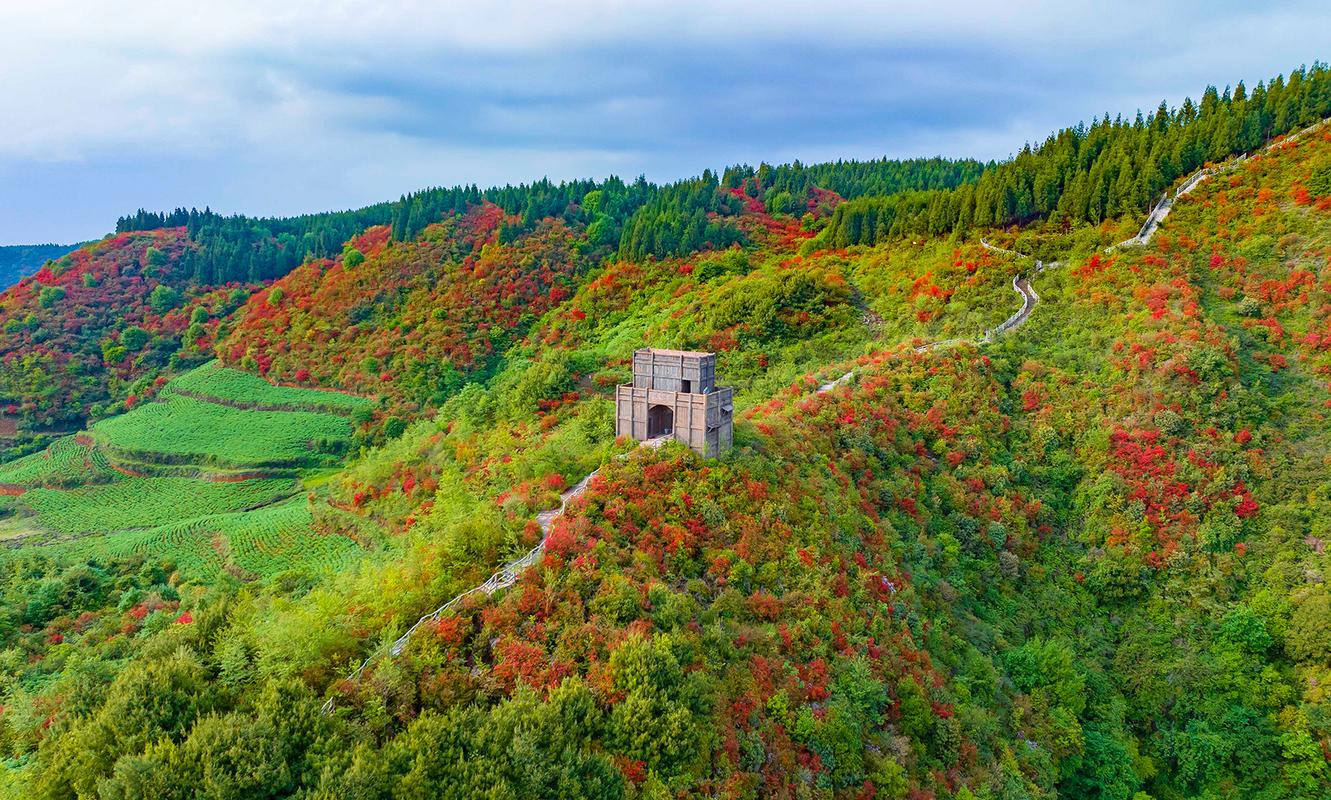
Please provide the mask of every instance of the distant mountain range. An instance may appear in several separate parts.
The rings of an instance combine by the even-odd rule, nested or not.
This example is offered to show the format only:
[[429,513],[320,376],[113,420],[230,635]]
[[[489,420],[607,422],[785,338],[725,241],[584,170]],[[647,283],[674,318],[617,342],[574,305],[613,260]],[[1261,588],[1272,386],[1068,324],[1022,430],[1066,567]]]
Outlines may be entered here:
[[60,257],[77,248],[81,244],[52,244],[48,244],[0,246],[0,288],[6,288],[16,283],[22,278],[37,271],[46,261]]

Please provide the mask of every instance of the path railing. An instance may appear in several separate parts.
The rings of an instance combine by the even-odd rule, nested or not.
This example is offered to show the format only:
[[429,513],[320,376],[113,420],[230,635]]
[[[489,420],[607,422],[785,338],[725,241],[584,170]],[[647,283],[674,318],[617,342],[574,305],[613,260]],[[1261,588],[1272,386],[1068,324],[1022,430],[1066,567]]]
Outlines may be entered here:
[[[599,468],[580,479],[578,483],[561,494],[559,507],[539,512],[536,518],[542,533],[541,541],[522,556],[505,564],[485,581],[455,596],[442,605],[419,618],[412,626],[385,649],[377,649],[364,659],[354,671],[347,676],[346,681],[358,680],[371,663],[382,655],[395,658],[404,651],[414,633],[425,624],[439,621],[445,613],[459,604],[468,597],[477,594],[491,595],[514,584],[521,573],[538,562],[543,554],[550,531],[556,519],[563,514],[569,502],[585,492],[592,478],[599,472]],[[326,714],[333,710],[335,698],[330,696],[323,705],[322,710]]]
[[[346,677],[346,681],[358,681],[370,664],[380,657],[396,658],[404,652],[413,634],[427,623],[438,622],[446,612],[457,606],[467,597],[478,594],[491,595],[514,584],[522,573],[541,559],[555,521],[564,514],[569,502],[585,493],[591,481],[600,472],[599,468],[585,476],[573,486],[561,493],[559,506],[539,512],[536,517],[542,535],[539,543],[520,557],[506,563],[485,581],[458,594],[439,607],[419,618],[413,625],[386,648],[376,648]],[[672,438],[666,436],[641,442],[641,446],[657,448]],[[323,714],[331,713],[335,705],[335,697],[329,697],[322,706]]]
[[[1023,274],[1019,273],[1013,276],[1012,287],[1022,299],[1022,304],[1017,311],[995,328],[986,330],[984,334],[974,339],[956,338],[926,342],[913,348],[916,354],[966,343],[979,345],[993,342],[997,337],[1023,324],[1033,311],[1040,298]],[[1035,267],[1032,273],[1038,274],[1049,268],[1062,266],[1064,262],[1051,262],[1047,264],[1027,254],[993,245],[981,237],[980,244],[988,250],[1005,253],[1017,257],[1035,260]],[[856,374],[853,369],[832,380],[824,383],[816,390],[816,394],[825,394],[852,380]]]

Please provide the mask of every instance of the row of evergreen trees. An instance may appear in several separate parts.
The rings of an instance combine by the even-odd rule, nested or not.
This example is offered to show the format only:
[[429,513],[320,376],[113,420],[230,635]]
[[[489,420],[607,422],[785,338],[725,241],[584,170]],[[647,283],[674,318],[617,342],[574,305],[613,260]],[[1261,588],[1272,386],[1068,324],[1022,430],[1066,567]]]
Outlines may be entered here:
[[334,255],[348,238],[371,224],[391,224],[394,241],[414,240],[426,226],[487,200],[522,220],[504,235],[513,236],[549,216],[585,223],[592,245],[618,248],[619,257],[634,259],[679,255],[742,241],[741,233],[726,221],[743,203],[728,190],[741,189],[776,211],[800,214],[815,188],[833,191],[850,201],[838,207],[824,234],[827,244],[842,246],[1050,218],[1093,223],[1146,209],[1167,186],[1206,163],[1253,150],[1273,135],[1287,133],[1331,114],[1331,70],[1317,63],[1260,85],[1249,94],[1242,83],[1222,94],[1208,87],[1199,105],[1188,99],[1175,111],[1164,105],[1132,120],[1104,118],[1054,133],[1039,147],[1026,146],[1012,159],[997,165],[943,158],[728,167],[719,177],[709,169],[700,177],[661,186],[639,178],[630,184],[618,178],[535,183],[483,189],[475,185],[428,189],[358,210],[266,219],[181,209],[165,214],[141,211],[117,221],[118,232],[184,225],[198,246],[181,265],[185,278],[202,284],[265,280],[281,276],[309,257]]
[[824,234],[826,243],[836,246],[874,243],[903,236],[933,234],[1047,218],[1092,223],[1147,209],[1170,184],[1210,162],[1253,151],[1269,138],[1291,132],[1331,115],[1331,70],[1319,63],[1257,86],[1250,94],[1242,83],[1222,94],[1209,86],[1199,105],[1188,99],[1175,111],[1163,103],[1153,114],[1129,120],[1105,117],[1088,126],[1081,125],[1056,132],[1037,148],[1025,147],[1016,157],[951,190],[916,191],[856,199],[838,207]]
[[755,184],[766,192],[787,192],[796,197],[804,197],[812,187],[828,190],[848,199],[869,196],[878,196],[913,190],[948,189],[977,180],[989,165],[973,159],[934,158],[896,160],[887,158],[865,161],[841,161],[806,165],[797,160],[790,164],[773,166],[765,163],[755,169],[748,166],[731,167],[723,173],[722,184],[729,189]]
[[435,188],[403,196],[393,207],[393,239],[403,241],[415,238],[425,226],[483,201],[493,202],[508,213],[523,216],[519,228],[528,229],[541,219],[557,216],[589,224],[588,237],[594,245],[617,244],[620,257],[634,259],[683,255],[707,247],[724,247],[742,239],[740,232],[722,218],[740,211],[740,204],[730,194],[718,190],[759,187],[804,198],[811,187],[829,189],[847,198],[905,190],[951,188],[978,177],[986,166],[975,160],[933,159],[846,161],[814,165],[792,164],[729,167],[719,179],[710,169],[700,177],[663,185],[651,184],[642,176],[630,184],[615,176],[599,182],[587,180],[553,183],[546,178],[531,184],[479,190],[478,186]]
[[509,185],[481,190],[476,185],[433,188],[402,196],[393,206],[392,221],[392,238],[397,241],[408,241],[415,238],[425,227],[450,215],[464,212],[470,207],[483,202],[493,203],[512,215],[521,215],[521,227],[528,230],[539,220],[551,217],[580,218],[584,221],[590,221],[581,207],[589,193],[598,192],[608,198],[616,198],[617,202],[606,201],[599,213],[614,215],[621,221],[644,201],[657,188],[641,178],[634,184],[627,184],[613,176],[603,181],[585,180],[553,182],[545,178],[531,184]]
[[768,201],[768,209],[799,215],[813,188],[829,190],[848,198],[910,190],[949,189],[977,179],[988,166],[977,161],[934,158],[903,160],[841,161],[812,165],[797,162],[775,166],[763,163],[756,169],[746,164],[727,168],[718,179],[709,169],[699,178],[682,181],[654,190],[652,197],[625,222],[620,240],[619,257],[631,259],[685,255],[707,247],[722,248],[743,240],[740,232],[724,219],[740,211],[743,204],[732,192],[720,191],[742,189],[747,196]]
[[730,167],[720,179],[709,169],[701,177],[660,186],[640,177],[631,183],[613,176],[604,180],[542,181],[482,189],[475,185],[433,188],[401,196],[398,201],[355,210],[284,218],[254,218],[238,215],[224,216],[207,209],[179,209],[165,214],[141,210],[118,221],[117,232],[184,226],[199,247],[185,254],[180,268],[185,279],[202,284],[266,280],[282,276],[309,257],[324,257],[340,252],[346,240],[369,225],[390,224],[394,241],[412,241],[430,224],[487,201],[522,219],[504,232],[507,237],[532,228],[541,219],[557,217],[587,225],[592,245],[617,248],[621,257],[636,259],[686,254],[707,247],[724,247],[743,239],[739,231],[723,219],[739,211],[742,202],[720,189],[767,187],[803,198],[811,187],[826,188],[848,197],[910,189],[950,188],[974,179],[985,169],[979,162],[936,159],[848,161],[816,165],[791,164]]
[[310,257],[324,257],[340,252],[347,239],[371,225],[385,224],[390,221],[394,204],[382,203],[355,210],[305,215],[285,218],[256,218],[239,215],[224,216],[210,210],[180,209],[167,213],[155,213],[142,210],[118,220],[116,230],[120,232],[184,226],[197,248],[186,253],[178,267],[179,275],[197,284],[213,285],[231,282],[259,282],[281,277]]
[[651,198],[626,221],[619,242],[620,258],[638,260],[651,256],[661,257],[688,254],[708,246],[723,248],[742,239],[739,230],[724,222],[723,217],[737,213],[741,208],[741,200],[719,190],[720,183],[709,169],[701,178],[682,181],[658,189]]

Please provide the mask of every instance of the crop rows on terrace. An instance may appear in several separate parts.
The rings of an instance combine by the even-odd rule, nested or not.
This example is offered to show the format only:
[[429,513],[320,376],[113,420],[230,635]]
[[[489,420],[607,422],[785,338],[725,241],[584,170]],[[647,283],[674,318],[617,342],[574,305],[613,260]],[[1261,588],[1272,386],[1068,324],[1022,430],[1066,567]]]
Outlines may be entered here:
[[344,415],[373,407],[373,401],[347,393],[275,385],[249,373],[225,367],[214,360],[176,378],[169,385],[169,391],[246,409],[276,411],[313,411]]
[[81,540],[68,548],[83,555],[117,556],[139,554],[150,558],[165,557],[172,559],[182,573],[194,579],[209,580],[225,569],[246,576],[266,577],[288,570],[319,570],[335,568],[343,564],[356,547],[352,540],[340,535],[326,535],[313,533],[311,516],[303,501],[293,501],[246,512],[215,514],[147,529]]
[[0,484],[12,484],[26,487],[70,485],[91,483],[111,477],[113,473],[103,454],[94,447],[80,442],[73,435],[58,440],[45,450],[27,456],[0,467]]
[[202,463],[235,467],[294,466],[319,460],[318,446],[330,447],[349,441],[352,431],[349,421],[341,416],[321,412],[245,410],[174,393],[161,401],[141,406],[128,413],[101,421],[92,427],[91,432],[98,442],[110,447],[113,455],[122,454],[132,459],[165,463]]
[[96,424],[87,433],[60,439],[44,451],[0,467],[0,511],[6,536],[18,543],[29,539],[43,547],[79,553],[147,552],[180,560],[183,569],[204,578],[223,568],[242,575],[267,575],[292,566],[309,567],[335,563],[356,545],[348,538],[313,535],[309,511],[292,497],[299,491],[298,476],[304,468],[336,462],[336,454],[349,445],[353,428],[348,412],[370,402],[347,395],[279,387],[233,370],[212,366],[187,374],[182,394],[174,382],[165,386],[158,400]]
[[61,534],[74,535],[153,527],[179,520],[183,517],[199,517],[256,508],[294,494],[296,484],[290,480],[267,479],[230,482],[215,482],[173,477],[124,477],[112,483],[74,490],[40,488],[32,489],[19,498],[20,504],[37,513],[42,528]]
[[[116,454],[114,468],[122,475],[142,477],[170,477],[187,478],[218,482],[232,482],[260,478],[299,478],[304,471],[299,467],[226,467],[195,463],[163,463],[163,458],[152,453],[147,456],[150,460],[138,460],[122,452]],[[94,452],[102,453],[98,447]]]

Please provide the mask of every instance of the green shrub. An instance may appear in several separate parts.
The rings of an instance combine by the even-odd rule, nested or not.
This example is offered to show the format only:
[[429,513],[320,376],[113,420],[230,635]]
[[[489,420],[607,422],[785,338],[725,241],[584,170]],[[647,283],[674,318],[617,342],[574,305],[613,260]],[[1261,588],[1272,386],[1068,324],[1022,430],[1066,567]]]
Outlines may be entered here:
[[39,305],[43,308],[49,309],[53,307],[66,296],[66,291],[63,287],[57,286],[43,286],[39,292]]
[[142,349],[148,342],[151,337],[149,333],[141,327],[135,326],[130,326],[122,331],[120,335],[120,343],[129,351],[137,351]]
[[153,311],[159,314],[163,314],[179,306],[182,299],[181,294],[178,290],[164,284],[157,284],[149,295],[149,304]]

